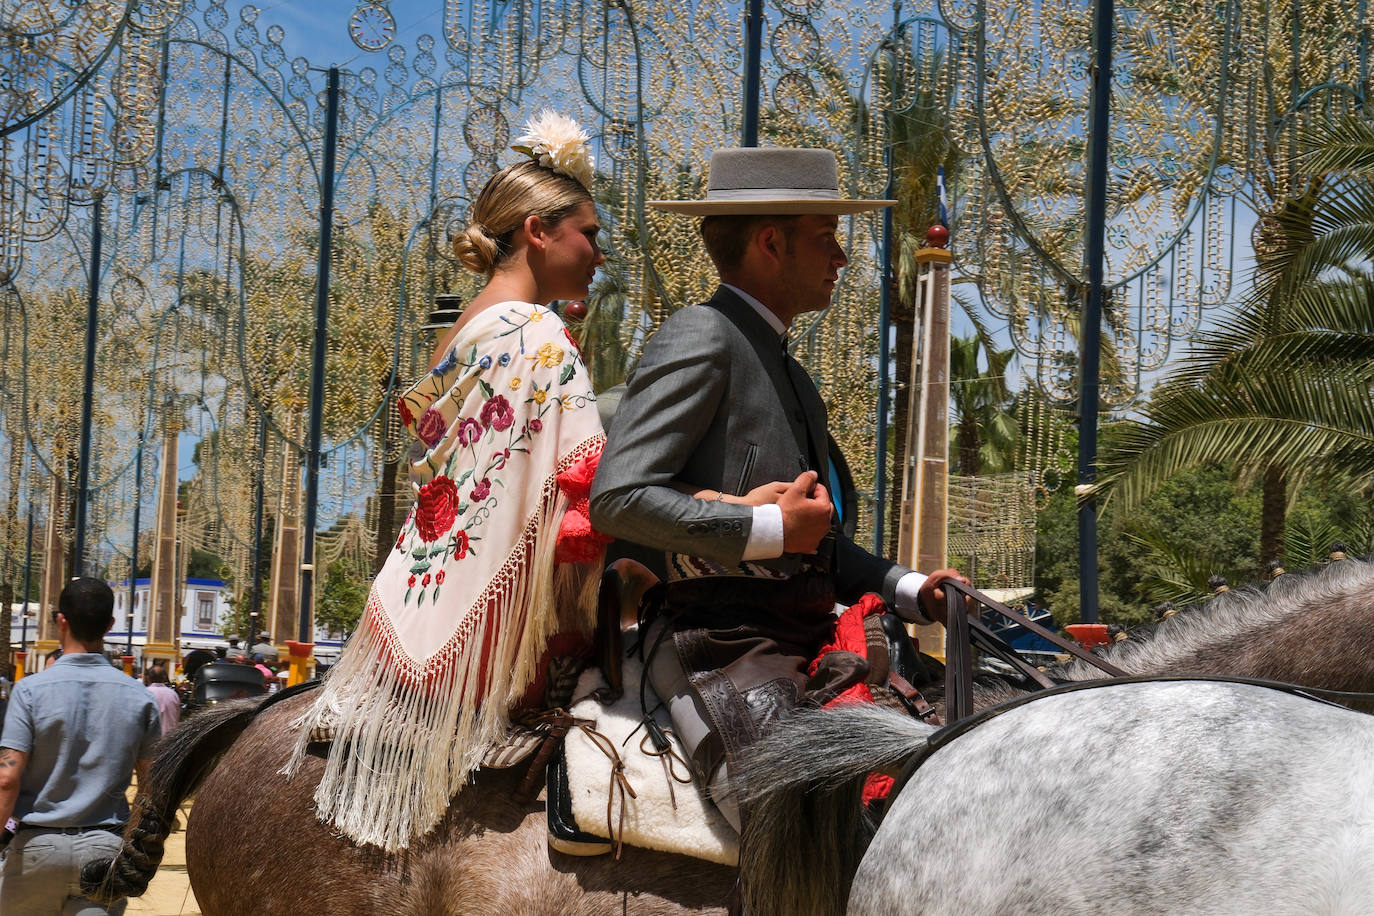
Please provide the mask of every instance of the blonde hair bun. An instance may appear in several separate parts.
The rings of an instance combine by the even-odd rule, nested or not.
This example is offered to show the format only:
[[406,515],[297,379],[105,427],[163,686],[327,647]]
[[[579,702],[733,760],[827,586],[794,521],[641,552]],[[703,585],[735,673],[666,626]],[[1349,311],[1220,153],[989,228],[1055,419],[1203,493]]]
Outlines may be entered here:
[[499,257],[499,245],[485,230],[480,223],[471,223],[453,238],[453,250],[456,257],[465,268],[477,274],[490,275],[493,271]]

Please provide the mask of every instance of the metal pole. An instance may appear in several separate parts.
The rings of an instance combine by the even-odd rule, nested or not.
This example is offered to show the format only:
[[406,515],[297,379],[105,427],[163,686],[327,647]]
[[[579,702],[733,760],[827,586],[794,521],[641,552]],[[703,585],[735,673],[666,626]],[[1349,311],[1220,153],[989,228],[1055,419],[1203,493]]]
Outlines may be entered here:
[[[1085,250],[1087,284],[1080,337],[1080,366],[1078,496],[1085,496],[1096,475],[1102,303],[1104,294],[1105,230],[1107,204],[1114,13],[1114,0],[1095,0],[1093,81],[1090,99],[1087,206],[1087,232]],[[1098,584],[1097,521],[1095,500],[1087,498],[1079,502],[1078,515],[1081,620],[1086,623],[1098,622]]]
[[147,417],[140,426],[135,471],[135,501],[133,521],[129,594],[129,604],[127,612],[127,624],[126,655],[133,656],[133,631],[135,611],[138,558],[138,544],[140,532],[141,510],[141,489]]
[[754,147],[758,145],[758,131],[761,79],[761,53],[763,22],[763,0],[748,0],[745,25],[746,41],[744,104],[742,131],[742,147]]
[[25,653],[27,648],[27,626],[29,607],[29,599],[31,584],[32,558],[32,547],[34,524],[33,508],[31,504],[28,508],[25,567],[21,619],[21,642],[20,651],[21,655]]
[[306,496],[298,640],[303,643],[311,643],[314,565],[314,548],[321,452],[324,386],[329,298],[330,270],[339,97],[339,69],[332,66],[328,72],[327,104],[323,157],[319,248],[317,266],[317,282],[306,483]]
[[[879,368],[877,418],[876,468],[874,512],[873,553],[882,557],[885,526],[885,511],[888,438],[888,413],[890,405],[890,387],[889,372],[891,360],[890,329],[891,305],[890,301],[893,278],[892,248],[893,234],[893,215],[891,206],[883,209],[882,245],[883,257],[883,272],[880,292],[879,339]],[[885,150],[886,172],[885,198],[891,199],[894,192],[893,148],[890,142]]]
[[258,457],[257,465],[258,475],[255,488],[254,531],[254,541],[252,571],[253,582],[250,626],[252,639],[256,639],[260,619],[262,592],[261,574],[263,525],[264,517],[265,465],[265,455],[267,435],[267,420],[265,415],[259,414]]
[[93,206],[93,224],[85,342],[86,347],[80,427],[79,457],[73,553],[74,576],[81,577],[84,573],[84,556],[89,488],[93,394],[99,311],[99,282],[102,242],[102,223],[103,197],[96,197]]

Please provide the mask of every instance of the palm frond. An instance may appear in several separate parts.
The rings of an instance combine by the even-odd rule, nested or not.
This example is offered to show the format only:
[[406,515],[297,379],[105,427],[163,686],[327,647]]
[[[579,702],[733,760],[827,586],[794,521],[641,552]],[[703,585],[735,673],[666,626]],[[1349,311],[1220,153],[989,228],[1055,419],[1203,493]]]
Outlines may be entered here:
[[1367,118],[1352,117],[1334,122],[1316,122],[1301,135],[1300,141],[1309,151],[1304,157],[1304,168],[1315,173],[1359,171],[1364,172],[1374,171],[1374,125]]
[[1243,571],[1224,566],[1210,556],[1200,553],[1194,543],[1180,544],[1164,529],[1149,522],[1139,522],[1125,529],[1125,536],[1146,550],[1142,580],[1137,587],[1142,599],[1151,604],[1167,601],[1180,605],[1199,602],[1212,593],[1206,582],[1214,575],[1221,575],[1233,582],[1243,578]]
[[1301,473],[1320,467],[1338,467],[1348,475],[1374,474],[1374,405],[1368,380],[1355,372],[1321,372],[1308,366],[1288,373],[1230,379],[1228,384],[1212,383],[1200,388],[1179,386],[1167,388],[1148,405],[1144,420],[1124,423],[1101,455],[1097,488],[1100,495],[1117,497],[1132,507],[1178,470],[1214,461],[1239,468],[1249,466],[1284,466]]

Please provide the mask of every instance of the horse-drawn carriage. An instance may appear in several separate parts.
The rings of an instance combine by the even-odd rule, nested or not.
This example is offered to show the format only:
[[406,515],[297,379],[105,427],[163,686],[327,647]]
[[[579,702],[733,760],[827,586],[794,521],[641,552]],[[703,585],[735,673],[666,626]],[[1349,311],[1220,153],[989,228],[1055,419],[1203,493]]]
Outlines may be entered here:
[[265,677],[257,668],[223,661],[203,665],[194,675],[191,705],[196,708],[214,705],[224,701],[264,696],[268,691]]

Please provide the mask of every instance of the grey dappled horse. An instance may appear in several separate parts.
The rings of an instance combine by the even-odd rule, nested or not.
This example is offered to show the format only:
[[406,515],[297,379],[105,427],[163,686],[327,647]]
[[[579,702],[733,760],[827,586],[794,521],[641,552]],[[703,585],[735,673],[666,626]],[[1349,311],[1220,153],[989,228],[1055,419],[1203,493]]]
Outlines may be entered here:
[[[402,856],[389,857],[351,843],[314,819],[313,792],[322,761],[311,757],[291,782],[278,775],[295,738],[288,727],[311,697],[292,697],[258,714],[256,704],[211,709],[185,721],[159,753],[150,783],[152,800],[133,824],[108,886],[110,894],[141,894],[160,860],[160,848],[180,803],[203,777],[187,827],[187,867],[198,902],[206,916],[240,913],[247,892],[259,914],[294,914],[302,901],[326,913],[502,914],[642,914],[723,913],[736,876],[733,870],[683,857],[627,848],[620,863],[606,857],[579,859],[547,850],[543,797],[521,804],[511,797],[521,773],[483,771],[455,801],[445,821]],[[1106,656],[1130,674],[1225,674],[1277,679],[1337,690],[1374,691],[1374,564],[1350,559],[1308,574],[1288,574],[1265,589],[1235,589],[1110,648]],[[1017,687],[992,679],[977,684],[976,708],[1018,695]],[[1062,673],[1075,680],[1097,675],[1071,667]],[[816,743],[818,757],[830,751]]]
[[1112,684],[1045,696],[1002,712],[933,751],[913,773],[868,844],[863,829],[842,836],[833,828],[852,818],[857,790],[839,786],[879,767],[898,765],[925,745],[934,728],[882,708],[867,706],[800,713],[765,737],[749,770],[751,818],[743,865],[748,913],[895,915],[907,914],[1245,914],[1308,916],[1374,912],[1374,717],[1283,691],[1246,684],[1188,680]]

